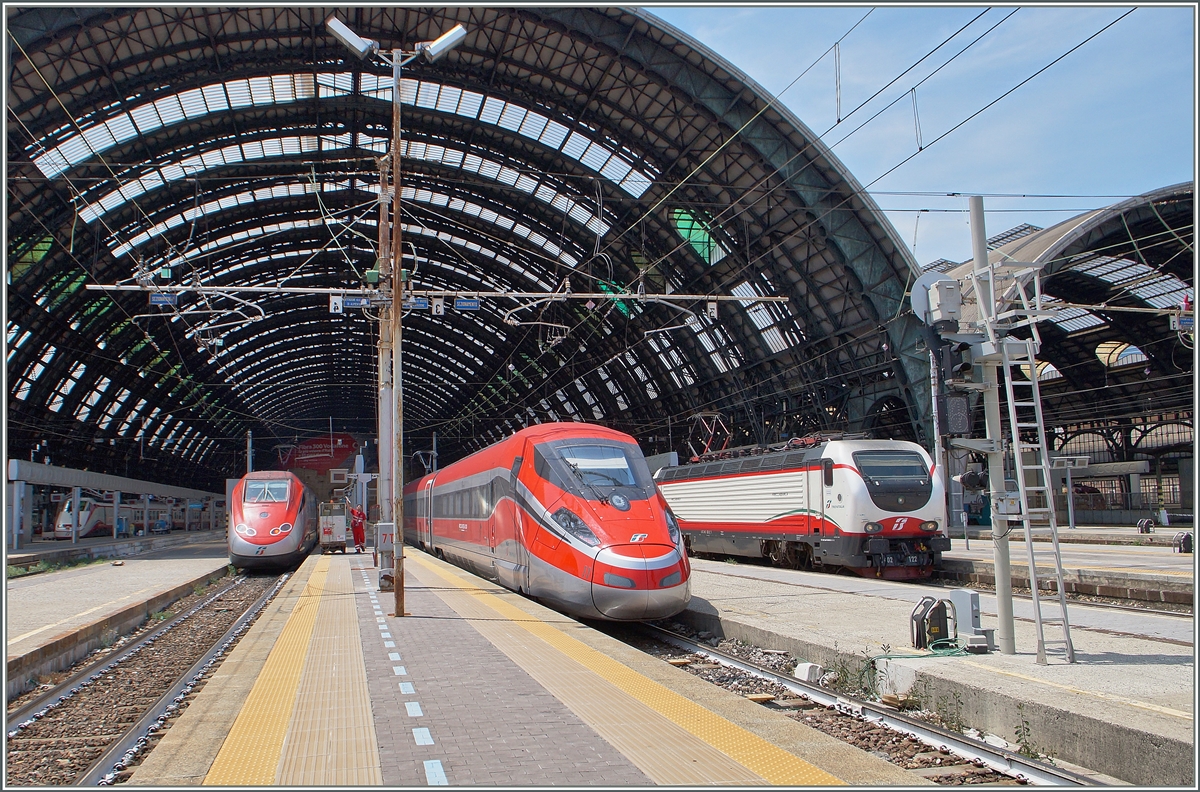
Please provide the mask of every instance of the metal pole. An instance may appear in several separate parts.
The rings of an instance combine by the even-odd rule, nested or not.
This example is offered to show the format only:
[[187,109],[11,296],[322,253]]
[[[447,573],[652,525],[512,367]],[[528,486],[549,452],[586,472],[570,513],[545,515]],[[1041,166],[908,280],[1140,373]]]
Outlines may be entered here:
[[432,436],[432,472],[436,473],[438,468],[437,467],[437,433],[433,431]]
[[246,442],[246,469],[247,473],[253,472],[253,458],[252,435],[252,431],[247,429]]
[[[1010,554],[1007,515],[1000,514],[999,505],[1005,494],[1001,425],[998,383],[998,367],[994,360],[987,360],[982,365],[985,388],[983,395],[987,436],[993,443],[993,451],[988,453],[989,491],[993,545],[998,624],[996,641],[1002,654],[1015,654],[1015,627],[1013,611]],[[992,272],[988,260],[982,196],[971,196],[969,200],[974,260],[974,272],[980,318],[988,328],[987,338],[992,339],[991,323],[995,315]]]
[[121,495],[120,491],[115,490],[113,494],[113,517],[112,536],[115,540],[118,536],[118,526],[120,518],[120,511]]
[[[384,305],[380,311],[380,331],[377,364],[379,388],[378,409],[378,455],[377,501],[379,508],[379,522],[392,522],[392,504],[390,483],[392,479],[393,455],[392,406],[392,336],[391,305]],[[379,259],[377,265],[381,282],[391,273],[389,214],[388,202],[394,198],[389,199],[389,176],[386,158],[380,161]]]
[[405,615],[404,599],[403,498],[404,472],[402,382],[401,364],[402,354],[402,314],[404,285],[401,255],[402,219],[400,212],[402,141],[401,112],[401,73],[403,53],[399,48],[392,50],[393,81],[392,92],[393,117],[392,178],[394,192],[392,206],[392,310],[393,332],[392,362],[394,387],[393,396],[395,451],[393,455],[394,465],[391,495],[393,500],[394,544],[394,611],[397,618]]
[[1071,530],[1075,528],[1075,520],[1073,504],[1073,499],[1072,468],[1069,464],[1066,468],[1067,509],[1068,507],[1068,526]]

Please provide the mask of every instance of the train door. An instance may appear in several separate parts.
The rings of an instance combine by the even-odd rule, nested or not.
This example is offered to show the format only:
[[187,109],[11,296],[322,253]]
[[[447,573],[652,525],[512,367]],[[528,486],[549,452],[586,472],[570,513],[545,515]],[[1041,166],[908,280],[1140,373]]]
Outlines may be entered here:
[[808,520],[808,533],[818,541],[823,534],[823,502],[821,498],[820,475],[820,470],[816,468],[806,467],[804,477],[804,487],[805,507]]
[[530,590],[530,560],[529,543],[534,540],[530,533],[536,532],[536,527],[531,531],[524,521],[523,513],[518,504],[517,493],[517,481],[520,468],[525,458],[532,458],[533,451],[531,445],[526,443],[522,456],[515,459],[509,472],[509,488],[510,502],[509,506],[516,548],[516,579],[518,590],[528,594]]
[[418,522],[419,530],[418,540],[424,542],[426,551],[435,554],[433,524],[433,490],[435,478],[431,477],[426,483],[423,494],[422,509]]
[[833,496],[833,475],[834,463],[832,459],[822,458],[820,462],[820,489],[818,490],[821,514],[822,536],[833,537],[833,525],[825,519],[826,509]]

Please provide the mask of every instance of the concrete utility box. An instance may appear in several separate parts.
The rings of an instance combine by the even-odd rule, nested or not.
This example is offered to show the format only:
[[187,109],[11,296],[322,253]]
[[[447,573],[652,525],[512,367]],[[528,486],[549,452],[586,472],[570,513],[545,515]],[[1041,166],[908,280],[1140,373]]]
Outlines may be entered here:
[[954,608],[957,626],[959,634],[966,637],[969,651],[972,646],[984,648],[988,651],[994,651],[996,647],[994,641],[994,629],[990,628],[985,629],[981,627],[979,597],[978,592],[968,589],[951,589],[946,599],[950,601]]
[[375,524],[375,541],[374,548],[379,568],[379,591],[394,591],[394,556],[395,524],[390,522],[380,522]]

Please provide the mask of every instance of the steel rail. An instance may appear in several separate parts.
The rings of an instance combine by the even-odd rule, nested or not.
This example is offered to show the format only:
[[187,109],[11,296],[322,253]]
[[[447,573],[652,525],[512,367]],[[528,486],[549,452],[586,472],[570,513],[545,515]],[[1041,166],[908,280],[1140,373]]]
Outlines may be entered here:
[[290,575],[284,573],[275,585],[263,593],[255,603],[251,604],[203,656],[194,663],[178,679],[123,735],[108,746],[87,769],[77,777],[73,785],[78,786],[110,785],[120,771],[124,770],[148,742],[150,737],[178,708],[189,690],[202,679],[208,666],[228,649],[230,644],[262,610],[279,591]]
[[993,770],[1041,785],[1062,786],[1094,786],[1096,782],[1084,776],[1034,760],[1016,753],[905,716],[873,703],[837,694],[789,676],[782,675],[656,626],[645,624],[645,628],[658,639],[780,685],[819,704],[851,716],[880,724],[890,729],[907,734],[926,744],[952,753],[968,761],[981,763]]
[[19,724],[36,714],[68,699],[90,677],[97,676],[108,671],[144,645],[189,617],[202,608],[215,596],[221,596],[244,581],[243,576],[232,580],[218,592],[210,595],[209,599],[194,606],[189,610],[166,619],[136,640],[116,651],[89,663],[80,670],[41,695],[7,715],[5,720],[10,724]]

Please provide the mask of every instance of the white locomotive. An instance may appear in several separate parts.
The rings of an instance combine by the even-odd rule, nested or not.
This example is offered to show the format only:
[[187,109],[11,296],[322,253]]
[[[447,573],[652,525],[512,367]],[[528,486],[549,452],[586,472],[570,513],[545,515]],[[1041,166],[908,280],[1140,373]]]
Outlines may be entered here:
[[843,435],[796,438],[777,448],[748,447],[709,454],[691,464],[662,468],[654,478],[679,522],[690,551],[756,558],[769,557],[778,565],[796,568],[841,568],[861,575],[895,579],[928,578],[944,550],[949,550],[944,487],[927,452],[916,443],[886,440],[847,439]]

